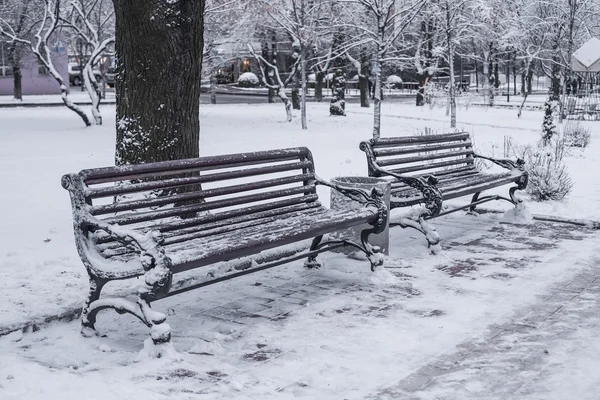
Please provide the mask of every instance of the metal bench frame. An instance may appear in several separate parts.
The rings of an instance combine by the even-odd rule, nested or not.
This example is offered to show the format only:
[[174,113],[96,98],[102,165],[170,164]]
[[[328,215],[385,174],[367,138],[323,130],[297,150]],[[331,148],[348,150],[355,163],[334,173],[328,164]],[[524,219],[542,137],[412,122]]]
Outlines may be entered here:
[[[425,221],[466,209],[471,212],[475,211],[477,205],[492,201],[501,200],[507,201],[516,206],[521,200],[515,199],[515,191],[526,189],[528,182],[528,174],[525,170],[524,160],[497,159],[478,155],[473,150],[469,134],[464,132],[446,134],[384,138],[370,140],[361,142],[359,147],[366,155],[369,176],[376,177],[388,176],[393,178],[393,182],[399,182],[415,189],[422,194],[422,199],[417,203],[412,204],[394,200],[394,189],[392,192],[391,209],[418,204],[424,204],[425,208],[415,219],[404,219],[399,223],[391,223],[390,226],[397,225],[414,228],[424,234],[430,247],[438,246],[439,237],[432,226]],[[437,160],[436,155],[422,156],[416,156],[410,159],[414,166],[405,169],[412,173],[435,168],[428,168],[433,164],[424,164],[423,161],[431,162],[440,167],[463,165],[471,166],[474,172],[474,158],[484,159],[513,172],[515,176],[508,181],[476,185],[462,189],[459,194],[454,193],[450,198],[472,195],[471,201],[467,204],[441,212],[444,200],[448,199],[443,190],[438,187],[439,180],[436,174],[441,170],[417,175],[409,175],[393,171],[380,165],[377,158],[378,154],[418,154],[434,150],[446,152]],[[506,185],[511,182],[517,185],[510,188],[508,197],[493,195],[480,197],[481,193],[485,190]],[[400,160],[394,164],[402,164],[406,160]],[[464,186],[464,182],[456,182]],[[377,151],[386,148],[384,152]],[[455,160],[447,161],[449,157]],[[446,160],[439,162],[442,158]]]
[[[89,276],[90,289],[82,313],[82,334],[87,337],[96,334],[95,325],[98,312],[110,308],[121,314],[126,313],[132,314],[150,328],[152,341],[157,345],[171,341],[171,331],[164,314],[149,308],[153,301],[305,258],[307,268],[319,267],[316,256],[320,253],[348,245],[365,253],[373,270],[384,262],[379,247],[369,245],[369,235],[382,233],[387,226],[388,213],[381,190],[376,188],[370,192],[360,189],[342,188],[318,178],[314,173],[314,165],[311,153],[306,147],[259,152],[234,154],[193,159],[83,170],[77,174],[67,174],[62,177],[62,186],[70,192],[72,206],[76,247]],[[173,255],[165,250],[165,236],[158,229],[131,229],[125,224],[162,215],[178,214],[177,204],[171,209],[150,211],[157,215],[135,214],[143,205],[167,203],[172,195],[204,201],[203,193],[231,193],[232,188],[242,188],[247,191],[274,185],[269,176],[270,172],[283,169],[279,166],[254,167],[270,162],[291,161],[296,159],[302,174],[293,178],[303,184],[295,193],[304,193],[299,199],[305,199],[315,212],[328,212],[318,202],[315,186],[321,184],[329,187],[364,205],[360,215],[361,221],[347,220],[336,225],[336,221],[328,221],[329,225],[310,226],[304,236],[315,230],[310,248],[282,259],[265,258],[266,262],[258,265],[254,262],[247,268],[229,270],[227,274],[206,278],[190,286],[171,290],[174,273],[206,266],[210,259],[203,264],[178,266],[171,259]],[[246,184],[216,188],[181,194],[176,192],[151,199],[136,200],[122,203],[117,200],[108,205],[93,206],[93,199],[100,197],[117,196],[134,191],[139,187],[154,188],[173,186],[173,176],[184,173],[188,182],[200,182],[204,178],[222,176],[231,179],[251,176],[249,171],[261,176],[261,186]],[[136,303],[122,298],[100,298],[102,288],[111,281],[133,278],[144,276]],[[129,268],[126,262],[121,269],[106,268],[107,258],[101,257],[99,248],[107,243],[130,250],[138,266]],[[285,243],[274,246],[265,241],[259,248],[238,248],[228,254],[219,254],[219,261],[229,261],[257,255],[263,250],[299,242],[310,238],[282,237]],[[362,230],[360,243],[347,239],[323,240],[325,234],[366,223],[370,226]],[[237,217],[226,219],[228,233],[236,232],[236,226],[243,226],[244,211],[250,212],[253,207],[242,205]],[[108,210],[134,211],[124,217],[109,217],[109,222],[99,218],[97,214],[107,214]],[[245,167],[251,166],[245,173],[240,170],[213,173],[220,168]],[[236,199],[229,196],[223,201],[211,204],[234,204]],[[274,195],[270,197],[253,194],[242,198],[274,199]],[[114,185],[95,189],[89,185],[113,183]],[[200,210],[201,204],[188,206],[188,210]],[[278,215],[268,221],[272,224],[277,224]],[[358,210],[344,210],[344,214],[358,213]],[[217,233],[211,238],[218,242],[221,236]],[[306,215],[306,211],[299,210],[298,216]],[[256,225],[260,228],[260,218],[255,218]],[[190,178],[190,170],[198,173]]]

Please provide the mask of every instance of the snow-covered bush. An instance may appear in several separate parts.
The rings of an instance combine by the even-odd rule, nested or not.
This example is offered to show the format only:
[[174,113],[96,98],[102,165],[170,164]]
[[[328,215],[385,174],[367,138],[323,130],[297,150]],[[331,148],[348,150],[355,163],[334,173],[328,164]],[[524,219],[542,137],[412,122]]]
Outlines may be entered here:
[[564,129],[564,140],[568,146],[585,148],[589,145],[591,138],[591,130],[587,127],[577,122],[571,122],[565,124]]
[[402,80],[399,76],[395,75],[391,75],[387,77],[386,82],[386,86],[389,88],[396,89],[400,89],[403,81]]
[[250,72],[244,72],[246,73],[241,74],[238,80],[238,86],[241,87],[245,87],[249,88],[256,87],[259,85],[259,80],[258,78],[254,73]]
[[523,154],[526,170],[529,175],[529,182],[527,187],[527,191],[535,201],[560,200],[564,198],[571,192],[573,184],[563,160],[568,147],[564,140],[554,140],[545,146],[541,145],[536,147],[532,146],[525,147]]

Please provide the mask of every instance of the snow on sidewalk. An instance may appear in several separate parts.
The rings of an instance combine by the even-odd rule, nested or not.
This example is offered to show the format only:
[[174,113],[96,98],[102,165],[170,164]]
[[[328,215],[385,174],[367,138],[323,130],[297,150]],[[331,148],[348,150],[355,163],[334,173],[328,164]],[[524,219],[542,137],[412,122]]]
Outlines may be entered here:
[[[440,256],[431,256],[424,248],[422,235],[397,228],[392,229],[392,253],[386,269],[372,275],[366,261],[351,260],[341,255],[325,255],[325,268],[315,271],[303,270],[299,261],[264,273],[251,275],[157,302],[154,308],[168,312],[175,346],[183,360],[138,360],[138,354],[148,331],[138,320],[111,312],[101,313],[98,323],[99,331],[107,337],[84,339],[78,335],[78,322],[58,324],[38,332],[25,335],[14,333],[0,340],[0,381],[7,399],[62,397],[66,399],[79,399],[75,393],[86,387],[85,399],[99,399],[118,393],[121,387],[130,398],[173,398],[283,399],[288,398],[350,399],[379,398],[379,394],[439,358],[456,351],[458,344],[483,342],[518,314],[529,316],[528,311],[544,306],[555,290],[595,265],[589,264],[600,242],[598,235],[583,228],[551,224],[512,225],[499,224],[497,216],[466,217],[458,214],[439,221],[436,225],[446,241],[445,251]],[[45,383],[42,387],[32,383],[32,375]],[[499,373],[496,382],[505,378]]]

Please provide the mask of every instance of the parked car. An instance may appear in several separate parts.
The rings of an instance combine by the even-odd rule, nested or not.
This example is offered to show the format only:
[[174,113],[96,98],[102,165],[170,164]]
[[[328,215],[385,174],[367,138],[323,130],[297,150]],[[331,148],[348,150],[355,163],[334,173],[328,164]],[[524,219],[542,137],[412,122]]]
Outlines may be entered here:
[[[75,86],[79,86],[83,83],[82,70],[82,66],[76,63],[69,63],[68,65],[69,79],[70,85]],[[97,82],[102,82],[102,77],[100,71],[94,69],[93,73]]]

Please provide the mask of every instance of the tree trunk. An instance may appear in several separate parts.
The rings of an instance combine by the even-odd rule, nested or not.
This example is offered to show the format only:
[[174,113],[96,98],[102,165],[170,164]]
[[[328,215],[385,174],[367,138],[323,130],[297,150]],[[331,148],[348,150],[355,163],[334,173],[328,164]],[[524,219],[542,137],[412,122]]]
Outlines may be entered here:
[[176,2],[163,0],[114,0],[116,24],[116,53],[118,74],[116,82],[117,104],[117,139],[115,161],[117,165],[151,162],[199,157],[199,113],[201,73],[203,46],[203,28],[204,0],[181,0]]
[[[217,104],[216,90],[217,84],[217,80],[213,75],[210,79],[210,103],[213,104]],[[275,101],[270,98],[269,99],[269,103],[273,103]],[[272,90],[273,89],[269,89],[269,97]]]
[[13,81],[13,96],[15,100],[22,100],[22,76],[20,62],[20,53],[19,55],[20,50],[16,47],[16,43],[12,43],[15,45],[15,50],[9,54],[9,61],[12,65]]
[[95,125],[102,125],[102,117],[99,108],[101,97],[100,88],[99,88],[93,73],[92,65],[92,58],[86,63],[82,73],[83,79],[83,83],[90,98],[91,102],[91,109]]
[[452,27],[451,11],[450,9],[449,0],[446,0],[446,34],[448,54],[449,72],[449,101],[451,128],[456,128],[456,102],[455,83],[454,58],[455,54],[451,27]]
[[497,58],[494,63],[494,86],[497,90],[498,89],[500,85],[499,76],[499,64],[497,60]]
[[517,94],[517,76],[516,63],[516,59],[513,59],[512,74],[513,72],[513,95],[516,96]]
[[359,77],[359,83],[360,99],[361,107],[368,108],[370,107],[369,94],[369,87],[368,82],[369,84],[368,78],[366,75],[360,74]]
[[530,62],[527,69],[526,84],[527,86],[526,91],[527,89],[527,94],[530,95],[532,94],[532,81],[534,70],[533,66],[533,62]]
[[375,69],[376,69],[374,76],[374,114],[373,139],[379,139],[380,135],[381,125],[381,74],[379,70],[380,66],[377,58]]
[[378,17],[379,37],[379,41],[377,44],[377,48],[374,60],[374,110],[373,139],[379,139],[381,132],[381,105],[382,95],[381,72],[381,62],[383,46],[385,35],[385,31],[380,20],[383,17]]
[[290,100],[285,92],[285,87],[281,87],[277,89],[277,93],[279,97],[282,101],[284,105],[286,112],[286,116],[287,122],[291,122],[292,120],[292,104]]
[[323,98],[323,86],[325,74],[325,72],[321,70],[319,70],[315,72],[315,100],[318,102],[322,102]]
[[[276,91],[270,87],[274,84],[271,75],[267,74],[263,77],[269,89],[268,90],[268,103],[274,103],[275,99]],[[265,60],[269,60],[269,45],[265,41],[262,48],[262,56]],[[211,85],[211,104],[216,104],[216,96],[215,94],[213,103],[213,98],[212,83]]]
[[301,89],[301,125],[303,130],[307,129],[306,108],[306,93],[307,89],[306,80],[306,59],[305,55],[307,50],[303,50],[303,54],[302,56],[300,73]]
[[302,109],[301,108],[300,99],[300,81],[299,81],[297,72],[294,72],[294,75],[292,79],[292,88],[291,92],[292,102],[293,109],[298,110]]

